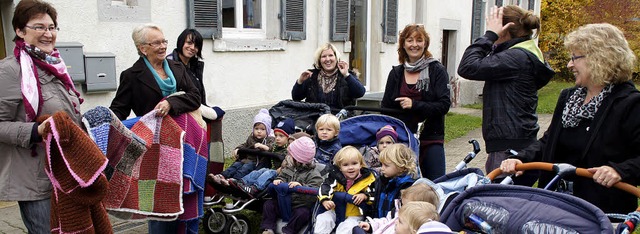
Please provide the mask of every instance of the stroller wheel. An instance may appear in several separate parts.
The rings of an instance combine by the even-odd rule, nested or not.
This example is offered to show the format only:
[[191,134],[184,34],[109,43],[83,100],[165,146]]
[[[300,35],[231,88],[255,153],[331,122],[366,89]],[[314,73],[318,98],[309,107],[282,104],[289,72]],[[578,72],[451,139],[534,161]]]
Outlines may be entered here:
[[203,225],[205,232],[209,234],[213,234],[224,233],[224,230],[227,225],[227,218],[225,214],[223,214],[221,209],[219,208],[211,208],[205,215],[203,219]]
[[226,233],[233,234],[246,234],[250,233],[250,228],[248,223],[248,219],[246,216],[238,214],[237,216],[236,214],[237,221],[233,223],[233,220],[228,220],[230,221],[228,227],[227,225],[227,229]]

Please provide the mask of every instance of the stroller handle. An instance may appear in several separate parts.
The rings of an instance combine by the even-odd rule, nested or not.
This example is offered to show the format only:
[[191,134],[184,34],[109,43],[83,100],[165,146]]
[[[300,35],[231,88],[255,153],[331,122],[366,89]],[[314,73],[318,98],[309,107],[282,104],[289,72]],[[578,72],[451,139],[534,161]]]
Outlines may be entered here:
[[[543,162],[532,162],[530,163],[525,163],[516,165],[515,169],[518,171],[536,170],[551,171],[557,171],[561,167],[568,165],[569,164],[555,164]],[[625,182],[620,181],[613,185],[613,187],[617,188],[633,195],[640,198],[640,188],[632,185]],[[592,178],[593,174],[586,169],[582,168],[575,168],[575,174],[582,177],[588,178]],[[503,173],[501,169],[497,168],[489,173],[487,176],[491,181],[497,176]],[[635,210],[640,212],[640,206]]]

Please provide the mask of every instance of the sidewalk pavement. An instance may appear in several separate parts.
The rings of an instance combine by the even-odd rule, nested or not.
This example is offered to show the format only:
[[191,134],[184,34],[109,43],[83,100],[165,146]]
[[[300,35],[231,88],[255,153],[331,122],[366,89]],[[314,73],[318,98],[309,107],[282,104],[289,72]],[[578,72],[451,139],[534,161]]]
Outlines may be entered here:
[[[450,141],[445,144],[445,148],[447,172],[452,172],[455,167],[467,154],[473,150],[473,146],[467,142],[473,138],[480,143],[481,151],[476,157],[467,167],[475,167],[484,170],[484,166],[487,156],[484,143],[482,136],[481,129],[479,128],[469,132],[464,136]],[[0,201],[0,234],[28,233],[21,219],[18,206],[16,202],[4,202]],[[148,233],[147,222],[143,221],[131,222],[115,218],[110,216],[115,233],[139,234]],[[547,128],[551,119],[551,114],[541,114],[539,117],[540,130],[537,137],[541,137],[544,132]],[[458,107],[450,109],[450,112],[476,116],[481,116],[481,110]]]

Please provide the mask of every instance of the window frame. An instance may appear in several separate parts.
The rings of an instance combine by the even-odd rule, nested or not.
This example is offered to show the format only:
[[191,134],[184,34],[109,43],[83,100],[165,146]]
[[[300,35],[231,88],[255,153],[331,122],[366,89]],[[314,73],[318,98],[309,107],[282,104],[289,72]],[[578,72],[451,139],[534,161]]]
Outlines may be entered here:
[[[221,38],[226,39],[266,39],[267,30],[265,29],[268,27],[267,23],[266,0],[259,0],[261,5],[261,28],[258,29],[254,28],[243,28],[244,22],[243,23],[244,11],[243,0],[235,0],[235,19],[234,17],[235,24],[235,28],[225,27],[221,26],[222,34]],[[222,11],[222,5],[219,10]]]

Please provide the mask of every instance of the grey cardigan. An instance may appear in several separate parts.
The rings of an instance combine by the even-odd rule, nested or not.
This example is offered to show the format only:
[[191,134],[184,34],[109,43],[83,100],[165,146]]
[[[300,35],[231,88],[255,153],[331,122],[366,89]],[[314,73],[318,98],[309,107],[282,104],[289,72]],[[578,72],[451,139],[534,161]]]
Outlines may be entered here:
[[[31,136],[34,122],[25,122],[26,118],[21,90],[20,66],[15,56],[11,55],[0,61],[0,86],[2,90],[0,94],[0,153],[0,191],[0,200],[20,201],[39,200],[48,198],[51,194],[51,184],[44,170],[45,151],[42,143],[35,145],[37,156],[32,156],[32,147]],[[53,114],[58,111],[65,111],[76,123],[80,122],[81,115],[74,112],[73,102],[78,103],[78,98],[75,93],[67,91],[62,82],[39,68],[37,68],[38,79],[41,87],[43,102],[39,115]]]

